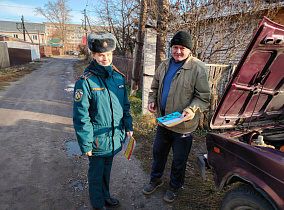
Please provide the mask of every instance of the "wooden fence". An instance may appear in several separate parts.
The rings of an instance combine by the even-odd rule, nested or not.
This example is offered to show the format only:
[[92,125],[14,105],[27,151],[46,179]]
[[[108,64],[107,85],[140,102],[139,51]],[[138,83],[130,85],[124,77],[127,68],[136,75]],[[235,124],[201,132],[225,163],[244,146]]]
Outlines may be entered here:
[[[113,56],[113,63],[122,73],[126,75],[126,80],[127,84],[131,85],[132,72],[133,64],[133,58],[131,57],[117,56]],[[143,78],[141,75],[139,82],[138,83],[138,88],[140,91],[142,90]],[[143,69],[143,65],[142,68],[140,69]]]

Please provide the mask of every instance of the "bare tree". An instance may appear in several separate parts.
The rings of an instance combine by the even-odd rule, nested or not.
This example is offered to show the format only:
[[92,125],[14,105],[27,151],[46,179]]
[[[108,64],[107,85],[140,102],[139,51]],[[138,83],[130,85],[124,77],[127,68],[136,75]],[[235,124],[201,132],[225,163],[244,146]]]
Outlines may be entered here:
[[114,34],[118,42],[118,46],[117,50],[119,55],[132,55],[134,50],[135,36],[137,31],[139,2],[136,0],[102,0],[93,7],[95,11],[96,16],[100,18],[94,24],[94,20],[89,19],[94,25],[101,26],[101,30]]
[[[262,0],[249,0],[245,1],[241,0],[170,0],[170,12],[165,12],[166,0],[157,0],[157,6],[154,1],[150,1],[154,8],[149,14],[152,20],[157,20],[157,33],[158,31],[156,50],[156,68],[166,55],[166,50],[161,43],[164,44],[168,42],[173,34],[181,30],[189,31],[193,38],[193,46],[192,55],[207,63],[220,64],[236,64],[239,60],[250,40],[264,16],[272,19],[278,11],[280,7],[279,0],[272,1]],[[222,70],[218,74],[209,76],[212,80],[223,81],[223,77],[229,78],[228,71]],[[168,40],[164,38],[164,33],[159,30],[162,28],[169,33]],[[209,113],[205,113],[204,116],[209,116],[203,119],[210,119]],[[168,30],[160,24],[168,24]],[[217,96],[212,93],[212,97]],[[232,68],[223,68],[227,70]],[[203,123],[208,124],[206,120]],[[219,82],[214,83],[219,84]]]
[[50,1],[48,1],[48,3],[44,5],[44,8],[38,7],[35,8],[36,13],[43,15],[46,18],[52,23],[53,23],[55,27],[59,30],[61,34],[60,38],[62,41],[64,46],[65,44],[66,28],[66,24],[70,22],[71,20],[71,16],[70,12],[73,11],[67,6],[68,0],[58,0],[54,2]]
[[52,38],[53,39],[61,39],[62,35],[62,31],[61,30],[57,28],[55,32],[53,33]]
[[177,0],[171,5],[170,28],[169,26],[170,32],[174,33],[179,30],[186,30],[190,32],[193,37],[194,42],[193,49],[193,55],[208,63],[235,63],[239,60],[240,56],[247,45],[257,27],[264,16],[271,18],[275,15],[279,8],[279,2],[274,1],[258,0],[243,1],[235,0]]
[[157,68],[160,63],[164,60],[166,59],[167,39],[168,24],[169,6],[169,0],[157,0],[157,7],[158,11],[157,16],[157,36],[156,41],[157,39],[156,46],[156,54],[155,67]]
[[140,5],[141,5],[140,12],[138,28],[135,45],[135,52],[133,65],[132,74],[131,87],[131,91],[130,95],[132,96],[136,96],[136,93],[138,89],[139,77],[141,74],[143,69],[142,68],[142,61],[143,51],[145,32],[145,25],[147,17],[147,0],[141,0]]
[[[177,0],[171,6],[169,27],[171,35],[180,30],[185,30],[191,33],[194,40],[192,54],[207,63],[212,64],[219,64],[236,65],[264,16],[271,18],[277,13],[280,7],[279,1],[253,0],[241,1],[243,0]],[[219,87],[222,81],[227,81],[230,77],[229,73],[233,68],[223,67],[215,67],[210,73],[209,83],[211,84],[211,105],[208,112],[207,111],[200,116],[204,121],[201,120],[199,126],[207,128],[209,124],[210,114],[214,112],[214,108],[221,93]]]

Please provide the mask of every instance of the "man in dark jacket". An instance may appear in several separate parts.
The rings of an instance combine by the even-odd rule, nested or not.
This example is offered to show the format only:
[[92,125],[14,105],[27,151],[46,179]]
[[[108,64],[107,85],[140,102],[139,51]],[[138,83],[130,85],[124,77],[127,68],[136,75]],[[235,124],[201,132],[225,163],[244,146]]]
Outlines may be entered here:
[[112,63],[113,52],[116,46],[116,39],[112,34],[108,33],[105,34],[99,33],[88,35],[88,44],[94,59],[89,66],[85,69],[84,74],[79,77],[75,84],[74,93],[73,122],[81,152],[89,157],[89,166],[88,175],[90,202],[94,209],[107,209],[107,207],[119,207],[119,200],[110,197],[109,186],[110,176],[113,158],[121,149],[122,144],[126,136],[131,136],[133,132],[132,122],[132,118],[129,112],[130,106],[127,96],[127,92],[124,77]]
[[151,86],[151,92],[149,93],[148,108],[151,113],[156,113],[158,118],[175,112],[180,112],[187,120],[173,127],[166,127],[159,122],[153,148],[153,157],[154,161],[152,167],[150,183],[144,187],[143,194],[151,194],[159,187],[163,185],[162,177],[169,152],[172,147],[173,153],[173,159],[172,163],[169,188],[164,196],[165,202],[173,202],[178,194],[178,190],[183,186],[187,159],[191,148],[193,136],[193,131],[197,128],[200,115],[209,105],[210,90],[208,80],[208,70],[203,62],[191,56],[191,52],[193,45],[191,35],[185,31],[180,31],[174,35],[170,43],[172,51],[172,58],[166,60],[160,64],[155,73]]

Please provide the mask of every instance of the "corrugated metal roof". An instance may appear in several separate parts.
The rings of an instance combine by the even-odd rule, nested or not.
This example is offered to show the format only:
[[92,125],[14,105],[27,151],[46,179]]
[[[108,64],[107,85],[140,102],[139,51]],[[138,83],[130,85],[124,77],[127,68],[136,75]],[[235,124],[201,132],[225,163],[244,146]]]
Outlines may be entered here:
[[[0,21],[0,32],[17,32],[22,31],[22,22],[6,21]],[[39,33],[44,34],[45,32],[45,26],[44,24],[36,23],[31,23],[25,22],[24,24],[26,29],[28,32],[29,33],[38,33],[38,29],[39,31]]]

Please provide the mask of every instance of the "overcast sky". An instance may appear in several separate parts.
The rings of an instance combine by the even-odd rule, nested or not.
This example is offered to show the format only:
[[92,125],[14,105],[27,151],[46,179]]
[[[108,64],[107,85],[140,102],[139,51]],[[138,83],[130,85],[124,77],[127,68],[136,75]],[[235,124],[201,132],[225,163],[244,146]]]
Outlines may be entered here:
[[[43,17],[35,13],[35,8],[38,7],[44,8],[44,5],[49,1],[45,0],[0,0],[0,20],[5,21],[21,21],[22,15],[24,16],[24,21],[27,22],[33,22],[35,23],[50,22]],[[77,24],[82,24],[83,14],[82,14],[84,9],[86,8],[88,17],[89,16],[90,18],[92,14],[91,10],[93,10],[93,5],[96,0],[69,0],[67,4],[72,10],[72,23]],[[51,0],[53,2],[57,0]]]

